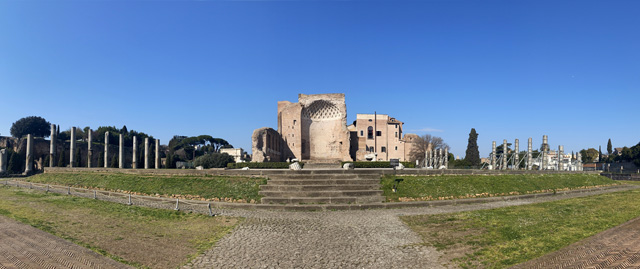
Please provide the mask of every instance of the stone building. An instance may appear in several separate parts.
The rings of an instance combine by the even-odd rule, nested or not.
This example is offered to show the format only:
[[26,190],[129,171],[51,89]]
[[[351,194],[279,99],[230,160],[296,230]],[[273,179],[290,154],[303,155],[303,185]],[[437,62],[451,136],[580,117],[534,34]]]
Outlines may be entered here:
[[352,155],[356,161],[369,161],[374,160],[383,161],[387,161],[391,159],[399,159],[406,162],[413,145],[412,140],[418,137],[416,134],[404,134],[403,129],[403,122],[384,114],[357,114],[356,121],[347,127],[353,134],[351,139],[352,151]]
[[[403,123],[386,115],[358,114],[356,122],[348,127],[346,121],[346,106],[344,94],[317,94],[311,95],[299,94],[297,103],[286,101],[278,101],[278,131],[267,127],[256,129],[252,136],[252,162],[285,161],[292,159],[323,163],[332,163],[341,161],[362,160],[374,160],[377,152],[377,160],[388,160],[393,157],[406,161],[410,148],[410,143],[405,139],[413,137],[409,134],[403,137],[402,128]],[[375,120],[375,124],[371,124]]]

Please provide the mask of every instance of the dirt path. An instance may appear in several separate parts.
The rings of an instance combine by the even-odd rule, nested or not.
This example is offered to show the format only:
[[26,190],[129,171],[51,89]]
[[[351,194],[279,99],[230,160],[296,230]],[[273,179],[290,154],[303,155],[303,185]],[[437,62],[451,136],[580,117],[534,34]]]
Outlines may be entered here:
[[25,224],[23,224],[3,216],[0,216],[0,268],[130,268],[129,266],[119,263],[83,247],[77,245]]
[[621,225],[610,229],[561,249],[557,251],[513,267],[512,268],[640,268],[640,217]]

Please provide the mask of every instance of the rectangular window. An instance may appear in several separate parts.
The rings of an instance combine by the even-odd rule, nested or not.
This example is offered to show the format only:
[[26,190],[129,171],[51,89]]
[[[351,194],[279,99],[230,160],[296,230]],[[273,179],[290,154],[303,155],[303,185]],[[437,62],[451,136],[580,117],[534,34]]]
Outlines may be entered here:
[[396,130],[398,127],[397,123],[395,126]]
[[386,152],[386,147],[381,147],[381,152],[384,152],[382,153]]
[[396,145],[395,148],[396,152],[398,149],[398,147]]
[[395,136],[397,139],[398,136],[398,132],[395,132]]
[[376,131],[376,136],[381,136],[382,134],[382,132],[380,131]]
[[365,135],[363,135],[363,129],[362,131],[361,129],[360,134],[361,137]]
[[293,120],[293,125],[297,124],[296,123],[296,120]]

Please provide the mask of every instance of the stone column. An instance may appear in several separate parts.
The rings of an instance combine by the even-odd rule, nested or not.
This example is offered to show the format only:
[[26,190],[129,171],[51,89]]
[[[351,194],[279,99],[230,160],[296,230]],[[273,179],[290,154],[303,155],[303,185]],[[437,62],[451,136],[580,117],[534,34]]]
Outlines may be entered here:
[[527,170],[531,170],[532,168],[532,137],[528,138],[528,142],[527,157]]
[[70,146],[70,158],[69,167],[73,167],[74,165],[74,157],[76,137],[76,127],[72,127],[71,129]]
[[28,175],[32,172],[33,160],[33,138],[31,134],[28,134],[27,137],[26,158],[26,162],[24,174]]
[[490,164],[491,166],[491,170],[496,169],[496,142],[494,141],[492,141],[492,152],[490,158],[491,156]]
[[558,162],[557,167],[558,171],[564,170],[564,168],[562,163],[563,157],[562,159],[563,151],[563,147],[564,146],[560,145],[558,147]]
[[443,152],[441,148],[439,149],[438,150],[438,170],[443,164]]
[[548,137],[547,135],[543,135],[543,147],[541,151],[542,157],[541,165],[541,169],[539,170],[546,170],[548,164],[546,160],[546,155],[548,155],[549,148],[548,141]]
[[132,169],[137,169],[137,137],[135,136],[133,136],[133,154],[132,165]]
[[156,139],[155,142],[155,169],[159,169],[160,165],[160,152],[159,148],[160,142],[159,144],[159,139]]
[[149,169],[149,155],[148,157],[149,151],[149,138],[147,137],[145,138],[144,147],[144,169]]
[[55,158],[56,144],[56,126],[55,124],[51,124],[50,144],[49,163],[49,167],[54,167]]
[[109,131],[105,132],[104,147],[104,168],[108,168],[109,167],[108,164],[109,160],[108,158],[109,140]]
[[88,129],[87,138],[88,142],[87,151],[87,167],[90,168],[91,168],[92,155],[92,130],[90,129]]
[[444,151],[444,165],[445,169],[448,169],[448,148],[445,148]]
[[512,170],[518,170],[519,168],[519,139],[515,139],[514,146],[514,154]]
[[503,141],[503,148],[502,161],[502,165],[501,170],[506,170],[508,165],[508,154],[507,141],[505,138]]
[[119,168],[122,169],[124,168],[124,139],[123,134],[119,134]]
[[0,149],[0,175],[1,175],[7,172],[7,156],[6,149]]

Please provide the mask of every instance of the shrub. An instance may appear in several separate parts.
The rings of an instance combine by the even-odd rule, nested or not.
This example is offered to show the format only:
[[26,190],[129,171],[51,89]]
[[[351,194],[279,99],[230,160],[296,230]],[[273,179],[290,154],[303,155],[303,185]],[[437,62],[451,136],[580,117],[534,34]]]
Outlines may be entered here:
[[[388,161],[362,161],[352,162],[348,161],[350,162],[341,162],[341,168],[346,163],[352,163],[354,164],[354,168],[391,168],[390,162]],[[415,168],[415,163],[411,162],[400,162],[407,168]]]
[[[241,168],[248,167],[251,169],[288,169],[291,163],[285,162],[245,162],[243,163],[229,163],[226,167],[233,169],[239,169]],[[301,167],[304,167],[304,163],[300,162]]]
[[210,154],[206,154],[202,156],[196,158],[194,162],[194,166],[201,166],[206,169],[211,168],[223,168],[234,162],[233,157],[225,153],[212,153]]

